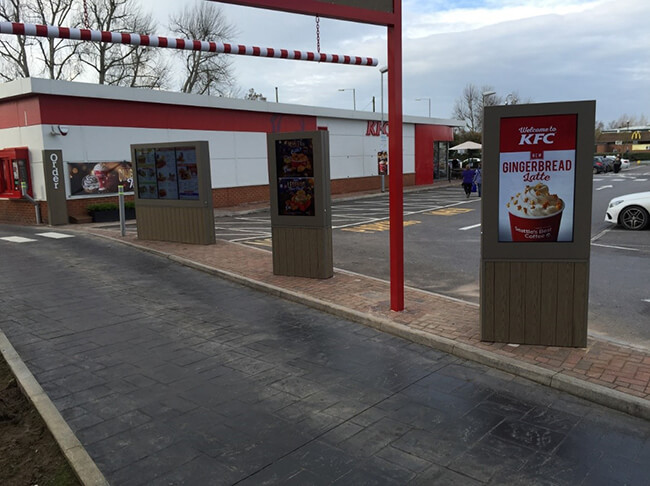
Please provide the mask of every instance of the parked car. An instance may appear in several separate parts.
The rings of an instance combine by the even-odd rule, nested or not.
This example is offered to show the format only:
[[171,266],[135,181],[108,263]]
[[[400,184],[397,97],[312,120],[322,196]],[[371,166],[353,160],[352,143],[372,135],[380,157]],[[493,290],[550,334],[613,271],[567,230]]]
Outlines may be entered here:
[[613,198],[609,203],[606,212],[605,221],[611,223],[620,225],[629,230],[641,230],[647,227],[650,221],[650,191],[624,195]]
[[603,172],[613,172],[614,170],[614,159],[608,159],[607,157],[600,155],[594,155],[594,160],[598,159],[599,162],[603,164],[604,169]]
[[606,172],[605,167],[605,165],[601,157],[596,157],[596,155],[593,159],[593,172],[594,174],[598,174]]
[[621,158],[621,170],[629,169],[630,167],[630,163],[629,159]]

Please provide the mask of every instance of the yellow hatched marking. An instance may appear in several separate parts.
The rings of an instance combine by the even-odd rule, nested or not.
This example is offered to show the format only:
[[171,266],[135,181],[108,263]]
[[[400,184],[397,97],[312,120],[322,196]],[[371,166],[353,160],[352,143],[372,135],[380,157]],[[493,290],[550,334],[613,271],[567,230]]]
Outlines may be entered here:
[[[390,224],[389,220],[366,224],[354,227],[342,228],[343,231],[347,231],[363,233],[373,233],[377,232],[386,231],[390,229]],[[409,221],[404,221],[403,223],[404,227],[413,225],[421,223],[420,221],[411,220]]]
[[266,239],[252,240],[247,242],[248,244],[261,246],[268,247],[272,247],[272,239],[270,238],[264,238]]
[[473,209],[463,208],[443,208],[441,209],[432,211],[426,214],[434,215],[453,216],[453,215],[465,213],[473,211]]

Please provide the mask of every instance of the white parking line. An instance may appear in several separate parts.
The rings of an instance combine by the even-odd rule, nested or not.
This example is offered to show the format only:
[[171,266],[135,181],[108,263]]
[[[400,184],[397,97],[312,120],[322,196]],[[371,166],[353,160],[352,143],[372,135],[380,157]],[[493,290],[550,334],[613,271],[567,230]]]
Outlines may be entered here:
[[597,191],[598,191],[608,188],[612,188],[615,186],[611,185],[605,185],[595,189]]
[[624,247],[617,246],[611,245],[607,245],[601,244],[593,243],[590,245],[595,246],[607,248],[624,250],[635,251],[640,251],[639,249]]
[[32,239],[18,236],[10,236],[8,237],[4,237],[0,238],[2,240],[15,243],[22,243],[38,241],[36,239]]
[[593,243],[602,237],[611,230],[611,228],[607,228],[605,229],[596,235],[591,238],[591,243]]
[[479,224],[477,224],[460,228],[458,229],[462,231],[463,231],[475,228],[481,226],[480,222]]
[[35,235],[45,237],[47,238],[58,239],[70,238],[74,237],[74,235],[64,234],[56,232],[47,232],[43,233],[39,233]]

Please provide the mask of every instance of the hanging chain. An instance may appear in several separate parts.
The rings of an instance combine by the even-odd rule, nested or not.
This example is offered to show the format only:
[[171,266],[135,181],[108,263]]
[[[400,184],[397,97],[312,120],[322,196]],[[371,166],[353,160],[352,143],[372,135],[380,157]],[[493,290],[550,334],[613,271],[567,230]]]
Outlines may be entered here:
[[84,16],[84,22],[85,26],[87,29],[90,28],[88,12],[87,4],[86,0],[83,0]]
[[317,51],[320,55],[320,17],[318,16],[317,15],[315,20],[316,24],[316,35],[317,47]]

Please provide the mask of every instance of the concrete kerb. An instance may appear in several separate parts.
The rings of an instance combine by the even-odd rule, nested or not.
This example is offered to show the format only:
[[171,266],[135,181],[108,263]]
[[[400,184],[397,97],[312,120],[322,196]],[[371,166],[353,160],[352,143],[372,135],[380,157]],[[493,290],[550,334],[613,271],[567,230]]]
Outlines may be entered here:
[[454,356],[482,364],[544,385],[628,414],[645,419],[650,421],[650,402],[646,400],[614,390],[535,365],[479,348],[466,343],[458,342],[381,318],[350,309],[303,294],[254,280],[244,276],[198,263],[191,260],[105,235],[97,235],[165,258],[188,267],[221,277],[228,280],[278,297],[305,305],[394,335],[450,354]]
[[15,376],[20,388],[39,413],[81,483],[86,486],[109,486],[108,482],[56,408],[2,331],[0,331],[0,351]]

